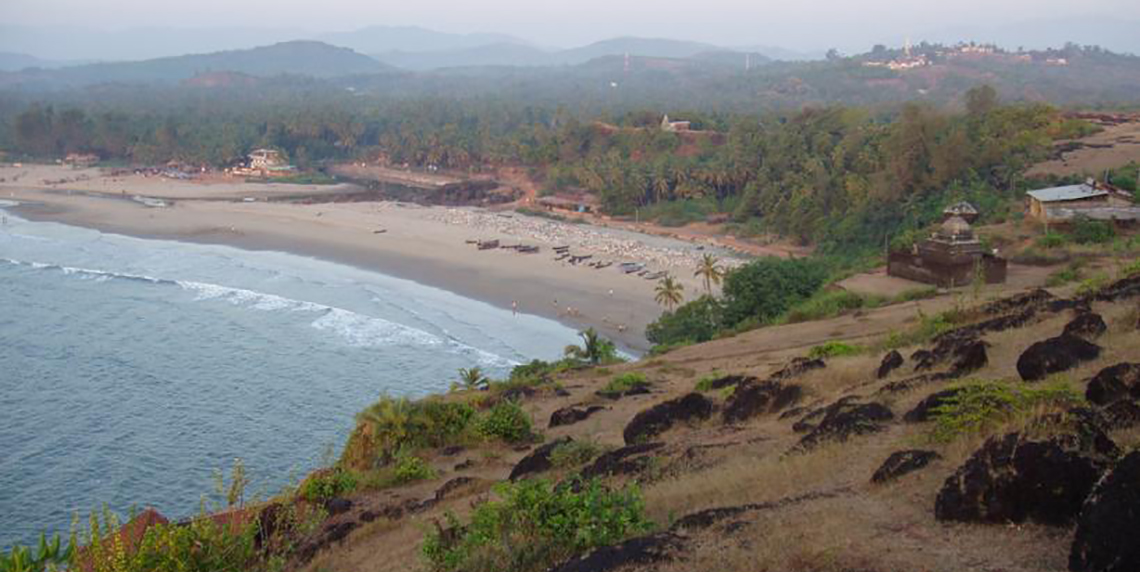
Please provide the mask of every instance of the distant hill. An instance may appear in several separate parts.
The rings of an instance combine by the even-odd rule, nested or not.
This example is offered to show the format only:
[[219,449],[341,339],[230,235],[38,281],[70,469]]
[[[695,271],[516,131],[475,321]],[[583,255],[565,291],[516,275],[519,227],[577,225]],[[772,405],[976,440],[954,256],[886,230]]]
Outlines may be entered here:
[[353,31],[321,34],[314,39],[335,45],[346,47],[362,53],[373,54],[382,54],[390,52],[447,52],[498,45],[527,45],[525,41],[508,35],[486,33],[456,34],[441,32],[410,26],[372,26]]
[[348,49],[313,41],[291,41],[258,48],[162,58],[133,62],[100,63],[59,69],[18,72],[0,77],[0,84],[32,84],[38,87],[61,87],[89,85],[103,83],[175,83],[211,72],[232,72],[261,77],[293,75],[327,78],[352,75],[380,73],[392,69],[371,58]]
[[65,62],[41,59],[27,54],[7,52],[0,52],[0,71],[17,71],[29,68],[52,68],[61,67],[69,64]]
[[628,37],[622,37],[597,42],[581,47],[560,51],[555,58],[559,63],[570,64],[580,64],[596,58],[614,55],[625,55],[659,58],[687,58],[703,52],[719,51],[723,49],[712,45],[693,42],[665,39]]

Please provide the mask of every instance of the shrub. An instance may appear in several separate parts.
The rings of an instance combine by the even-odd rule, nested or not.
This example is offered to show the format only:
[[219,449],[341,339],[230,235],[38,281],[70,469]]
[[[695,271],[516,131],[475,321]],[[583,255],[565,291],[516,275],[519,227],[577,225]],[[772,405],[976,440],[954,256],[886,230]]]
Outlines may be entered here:
[[357,484],[356,477],[350,472],[339,468],[335,468],[327,471],[316,473],[306,480],[301,487],[300,493],[303,498],[311,502],[321,502],[344,495],[354,490]]
[[1103,273],[1099,273],[1091,277],[1085,279],[1081,281],[1076,291],[1076,295],[1087,295],[1095,293],[1108,284],[1110,280],[1109,276]]
[[1066,268],[1051,274],[1046,281],[1046,286],[1051,287],[1061,286],[1068,283],[1080,280],[1082,276],[1080,263],[1071,263]]
[[937,442],[950,442],[962,435],[982,433],[1038,407],[1054,405],[1067,406],[1082,403],[1082,396],[1070,388],[1061,385],[1039,388],[1020,387],[1005,383],[985,382],[960,386],[961,391],[948,399],[944,404],[932,409],[934,424],[930,437]]
[[1073,241],[1079,244],[1103,244],[1112,242],[1116,235],[1115,229],[1112,223],[1108,222],[1091,220],[1083,217],[1078,217],[1073,223],[1071,231],[1071,237]]
[[[358,423],[371,439],[381,462],[390,462],[396,453],[402,450],[426,447],[437,447],[462,442],[476,413],[475,409],[468,403],[431,398],[419,401],[383,396],[379,401],[357,415]],[[352,447],[346,446],[346,456]]]
[[733,328],[750,319],[762,322],[770,321],[780,315],[793,305],[813,295],[823,283],[826,277],[826,270],[820,261],[809,259],[783,259],[768,257],[755,260],[728,273],[725,278],[723,286],[724,304],[723,319],[725,328]]
[[519,572],[545,569],[574,555],[596,547],[615,544],[634,534],[647,530],[651,524],[644,516],[644,504],[639,490],[634,484],[617,491],[605,488],[598,479],[571,485],[555,486],[544,479],[501,484],[495,491],[502,500],[483,503],[475,509],[467,526],[461,526],[453,514],[448,516],[451,531],[432,531],[426,535],[421,550],[431,569],[438,572]]
[[809,357],[814,359],[855,355],[863,351],[863,348],[859,346],[836,341],[830,341],[814,347],[809,352]]
[[599,390],[599,395],[608,396],[619,396],[631,390],[639,389],[648,387],[649,383],[645,375],[639,372],[627,372],[614,377],[606,386]]
[[414,481],[430,479],[436,476],[435,472],[428,463],[421,458],[410,454],[405,454],[397,457],[394,466],[394,471],[393,475],[395,483],[400,484]]
[[717,380],[723,377],[724,375],[715,370],[713,372],[699,379],[695,386],[695,391],[702,392],[710,391],[713,389],[712,384]]
[[1041,248],[1046,249],[1052,249],[1064,246],[1068,242],[1068,238],[1065,235],[1051,231],[1048,231],[1036,240],[1036,245]]
[[75,549],[75,542],[69,543],[66,548],[61,548],[61,539],[58,534],[54,535],[52,541],[47,541],[46,536],[41,533],[38,548],[34,551],[30,548],[16,544],[7,552],[0,550],[0,572],[43,572],[47,570],[62,570],[71,559]]
[[869,306],[878,305],[881,301],[870,302],[858,294],[845,290],[840,289],[820,292],[805,300],[792,306],[785,314],[781,321],[788,323],[794,323],[822,319],[837,316],[845,312]]
[[476,424],[478,432],[485,437],[502,439],[507,442],[518,442],[530,439],[533,435],[530,417],[517,403],[510,401],[502,401],[493,406],[487,413],[478,420]]
[[720,303],[711,296],[704,296],[680,306],[673,311],[667,311],[646,327],[646,338],[655,345],[672,346],[705,342],[714,338],[721,326],[721,317],[722,309]]
[[77,551],[73,568],[80,570],[94,570],[100,572],[143,572],[166,571],[209,572],[224,570],[246,570],[255,569],[258,555],[254,541],[256,522],[237,529],[217,524],[210,518],[195,519],[189,525],[159,524],[152,525],[137,543],[130,545],[118,533],[118,522],[111,516],[101,523],[99,518],[93,513],[84,543],[86,548]]
[[568,468],[581,465],[592,460],[603,452],[603,447],[597,443],[589,440],[574,440],[557,446],[550,452],[550,460],[555,468]]

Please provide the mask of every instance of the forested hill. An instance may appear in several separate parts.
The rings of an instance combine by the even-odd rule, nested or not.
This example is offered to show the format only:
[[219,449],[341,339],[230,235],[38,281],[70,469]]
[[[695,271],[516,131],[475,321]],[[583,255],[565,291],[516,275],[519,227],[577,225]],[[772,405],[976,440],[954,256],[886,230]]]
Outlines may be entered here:
[[161,58],[132,62],[99,63],[52,70],[32,69],[0,75],[0,86],[47,87],[84,86],[98,84],[131,83],[175,83],[206,72],[234,72],[264,77],[283,75],[293,75],[323,78],[361,74],[377,74],[392,70],[389,66],[351,50],[313,41],[292,41],[257,48]]

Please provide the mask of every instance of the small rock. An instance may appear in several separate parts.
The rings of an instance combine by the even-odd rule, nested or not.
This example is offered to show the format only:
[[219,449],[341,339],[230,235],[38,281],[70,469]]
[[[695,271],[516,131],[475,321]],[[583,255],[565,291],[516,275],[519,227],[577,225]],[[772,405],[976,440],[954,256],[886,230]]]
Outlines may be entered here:
[[691,393],[682,397],[660,403],[646,410],[640,412],[628,423],[623,432],[623,438],[627,444],[633,444],[658,435],[672,427],[678,422],[682,422],[707,419],[712,415],[714,408],[713,402],[706,397],[698,393]]
[[1094,339],[1107,332],[1107,325],[1101,315],[1091,312],[1082,312],[1074,319],[1066,325],[1063,331],[1063,335],[1070,335],[1080,337],[1086,339]]
[[665,443],[655,442],[630,445],[601,455],[585,468],[581,472],[583,478],[588,478],[633,474],[640,472],[648,465],[649,459],[645,455],[663,447]]
[[1140,544],[1137,540],[1137,533],[1140,529],[1140,451],[1130,454],[1120,461],[1113,470],[1102,479],[1085,502],[1079,518],[1069,560],[1069,570],[1073,572],[1131,572],[1140,570]]
[[910,357],[911,361],[915,362],[914,371],[919,372],[928,370],[934,367],[937,362],[937,358],[931,350],[921,349],[912,353]]
[[325,508],[329,515],[333,516],[344,513],[352,509],[353,503],[351,500],[344,498],[333,498],[325,502]]
[[933,409],[948,404],[952,398],[962,392],[962,388],[952,388],[931,394],[918,403],[914,408],[906,413],[903,418],[905,422],[912,423],[918,423],[925,422],[930,420]]
[[825,368],[827,364],[821,359],[812,359],[800,357],[792,360],[787,366],[773,374],[767,379],[770,381],[786,381],[800,376],[810,371],[817,369]]
[[719,390],[731,386],[739,386],[743,384],[751,383],[757,381],[756,377],[740,375],[727,375],[711,381],[710,385],[710,389],[715,390]]
[[512,470],[509,476],[509,480],[514,481],[526,475],[538,473],[548,470],[553,467],[550,459],[550,455],[556,447],[569,443],[573,440],[569,437],[564,437],[547,443],[539,447],[519,461]]
[[877,372],[877,378],[882,379],[889,375],[894,370],[900,367],[904,364],[904,358],[897,350],[893,350],[884,356]]
[[462,477],[456,477],[443,484],[434,494],[434,500],[438,502],[445,499],[448,495],[461,488],[477,481],[473,478],[460,476]]
[[607,409],[605,407],[596,405],[587,407],[568,406],[557,410],[552,413],[548,426],[550,428],[569,425],[585,420],[594,413]]
[[723,419],[726,424],[739,423],[762,413],[775,413],[798,401],[802,395],[802,388],[796,384],[786,385],[776,382],[769,381],[760,384],[750,383],[739,386],[728,400],[723,415]]
[[1135,402],[1127,400],[1119,400],[1104,408],[1103,413],[1109,428],[1114,429],[1127,429],[1140,425],[1140,406]]
[[876,471],[870,480],[874,483],[881,484],[898,478],[904,475],[923,468],[936,459],[941,458],[936,452],[924,450],[907,450],[893,453]]
[[468,459],[457,464],[453,467],[455,471],[460,471],[465,470],[474,466],[474,460]]
[[451,446],[444,447],[441,451],[441,456],[453,456],[458,454],[464,451],[466,449],[462,446],[455,445]]
[[810,449],[828,440],[845,441],[851,436],[872,433],[884,429],[882,422],[893,419],[893,413],[885,406],[876,402],[861,404],[841,401],[827,408],[822,420],[806,435],[802,438],[795,448],[800,451]]
[[1140,363],[1130,363],[1124,362],[1103,369],[1090,379],[1086,391],[1086,397],[1089,402],[1099,405],[1108,405],[1118,400],[1125,399],[1140,401]]
[[958,347],[955,351],[956,362],[951,366],[950,375],[953,377],[960,377],[966,375],[984,367],[988,364],[988,357],[986,349],[987,345],[984,341],[975,340]]
[[1050,374],[1070,369],[1085,361],[1096,359],[1100,354],[1100,347],[1081,338],[1069,335],[1063,335],[1038,342],[1032,345],[1022,353],[1017,362],[1017,370],[1022,379],[1026,381],[1037,381],[1043,379]]

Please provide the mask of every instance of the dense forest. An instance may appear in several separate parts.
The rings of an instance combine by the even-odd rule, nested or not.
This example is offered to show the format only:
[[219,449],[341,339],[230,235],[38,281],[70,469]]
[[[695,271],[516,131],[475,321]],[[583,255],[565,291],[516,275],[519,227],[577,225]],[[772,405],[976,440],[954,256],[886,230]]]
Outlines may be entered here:
[[186,94],[159,101],[140,93],[136,100],[94,100],[83,106],[33,103],[4,109],[3,144],[11,153],[54,158],[70,152],[92,152],[105,159],[151,164],[173,160],[221,167],[238,162],[251,147],[281,148],[299,166],[310,169],[331,161],[387,159],[393,163],[471,171],[510,165],[528,166],[548,191],[579,189],[595,192],[607,214],[628,215],[641,211],[666,223],[681,223],[718,212],[731,214],[742,234],[774,233],[827,248],[879,247],[893,234],[928,223],[947,200],[965,198],[979,203],[990,216],[1002,216],[1005,197],[1013,196],[1026,166],[1047,156],[1055,139],[1075,136],[1091,128],[1087,123],[1068,119],[1057,109],[1043,104],[1001,104],[993,88],[979,87],[965,93],[962,113],[915,102],[888,110],[831,106],[786,113],[746,114],[707,112],[678,113],[706,133],[680,135],[660,130],[657,110],[589,116],[578,111],[494,100],[359,98],[348,92],[286,93],[265,98]]

